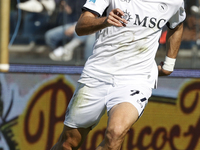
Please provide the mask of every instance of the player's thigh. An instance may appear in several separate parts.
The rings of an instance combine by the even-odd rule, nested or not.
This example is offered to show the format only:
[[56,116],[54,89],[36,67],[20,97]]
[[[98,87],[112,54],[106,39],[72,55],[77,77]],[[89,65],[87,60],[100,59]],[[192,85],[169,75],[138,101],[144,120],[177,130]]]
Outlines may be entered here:
[[108,125],[108,127],[106,128],[117,131],[119,135],[121,134],[122,136],[126,134],[126,133],[134,123],[135,123],[139,116],[138,111],[135,106],[128,102],[122,102],[124,103],[120,103],[114,106],[113,107],[109,112]]

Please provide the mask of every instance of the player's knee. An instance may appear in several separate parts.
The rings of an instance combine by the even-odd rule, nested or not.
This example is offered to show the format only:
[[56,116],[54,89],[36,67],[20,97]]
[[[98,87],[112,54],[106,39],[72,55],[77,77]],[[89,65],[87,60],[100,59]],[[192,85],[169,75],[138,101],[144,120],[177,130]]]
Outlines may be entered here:
[[123,127],[119,125],[117,126],[109,127],[106,132],[106,137],[107,141],[110,145],[111,146],[116,145],[116,143],[118,143],[122,141],[123,141],[123,140],[125,133],[124,133],[125,131]]
[[60,148],[61,146],[62,150],[70,150],[78,148],[79,145],[78,142],[69,138],[68,139],[61,143]]
[[76,139],[77,138],[72,138],[71,136],[62,134],[60,140],[61,146],[63,150],[68,150],[77,149],[78,148],[80,144],[80,140]]
[[61,148],[62,146],[62,150],[72,150],[72,146],[67,142],[63,142],[65,143],[62,143]]

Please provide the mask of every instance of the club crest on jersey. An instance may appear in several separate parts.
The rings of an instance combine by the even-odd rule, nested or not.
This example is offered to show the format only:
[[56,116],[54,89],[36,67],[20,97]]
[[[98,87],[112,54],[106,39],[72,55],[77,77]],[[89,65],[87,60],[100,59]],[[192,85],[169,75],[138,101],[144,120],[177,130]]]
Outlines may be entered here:
[[167,4],[163,3],[160,3],[158,6],[158,10],[163,13],[167,11],[168,9],[168,8]]
[[89,2],[91,2],[95,3],[97,1],[95,0],[89,0]]

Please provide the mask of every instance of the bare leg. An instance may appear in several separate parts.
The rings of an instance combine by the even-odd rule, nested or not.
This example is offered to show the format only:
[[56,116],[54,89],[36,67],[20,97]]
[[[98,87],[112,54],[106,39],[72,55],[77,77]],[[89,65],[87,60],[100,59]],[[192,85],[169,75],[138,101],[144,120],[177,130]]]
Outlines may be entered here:
[[102,142],[97,148],[96,150],[120,150],[122,143],[126,134],[131,127],[137,119],[138,117],[138,112],[136,108],[131,104],[127,102],[116,105],[112,108],[109,113],[108,124],[106,131],[104,140]]
[[79,129],[72,128],[65,126],[64,125],[63,131],[60,136],[59,140],[58,141],[51,149],[52,150],[76,150],[80,147],[82,143],[85,139],[90,130],[90,128],[77,128]]

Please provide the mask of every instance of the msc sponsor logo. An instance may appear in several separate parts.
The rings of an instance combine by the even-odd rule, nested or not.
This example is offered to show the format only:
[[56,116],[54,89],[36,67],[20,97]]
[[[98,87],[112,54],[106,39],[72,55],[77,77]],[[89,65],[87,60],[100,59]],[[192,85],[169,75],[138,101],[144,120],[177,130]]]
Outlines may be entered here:
[[[158,18],[160,19],[154,17],[146,16],[143,17],[138,14],[131,15],[131,13],[126,10],[122,12],[124,12],[124,14],[123,18],[128,21],[132,23],[134,24],[132,25],[139,26],[150,28],[155,28],[162,29],[162,28],[167,22],[167,20],[162,18]],[[164,5],[165,6],[164,4],[163,7],[159,6],[163,9],[165,9]]]
[[165,19],[159,19],[154,17],[146,16],[142,18],[139,14],[135,14],[133,22],[133,25],[145,27],[151,28],[155,28],[155,27],[159,29],[163,29],[162,28],[166,23],[167,20]]

